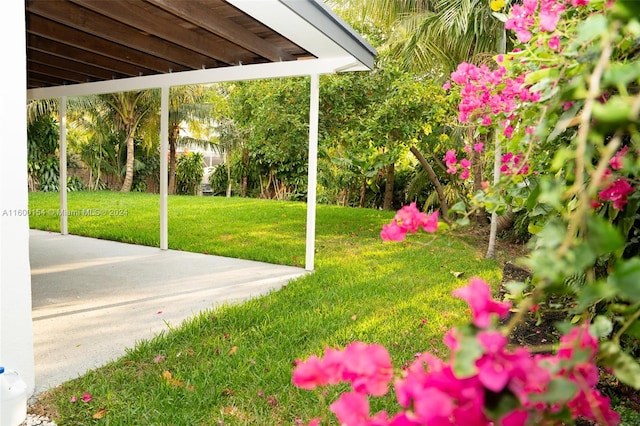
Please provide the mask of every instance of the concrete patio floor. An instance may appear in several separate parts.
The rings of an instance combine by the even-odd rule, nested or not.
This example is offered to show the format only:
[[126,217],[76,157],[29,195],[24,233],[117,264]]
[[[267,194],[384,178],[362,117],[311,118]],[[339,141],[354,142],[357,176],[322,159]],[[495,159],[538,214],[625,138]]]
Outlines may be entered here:
[[267,293],[306,273],[300,268],[171,250],[165,251],[155,248],[42,231],[30,230],[30,243],[36,394],[82,375],[88,370],[101,366],[124,355],[126,348],[133,348],[138,341],[151,338],[203,310],[226,303],[233,303]]

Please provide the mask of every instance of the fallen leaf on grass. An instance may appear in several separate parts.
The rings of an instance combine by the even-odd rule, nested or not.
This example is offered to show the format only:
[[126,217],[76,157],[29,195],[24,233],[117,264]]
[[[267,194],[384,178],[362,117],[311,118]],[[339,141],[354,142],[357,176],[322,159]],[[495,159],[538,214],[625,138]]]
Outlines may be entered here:
[[453,275],[457,278],[461,277],[464,273],[465,272],[461,272],[450,270],[452,271],[450,271],[452,275]]
[[229,354],[229,355],[233,355],[237,352],[238,348],[237,346],[233,346],[230,351]]
[[108,412],[108,410],[103,408],[101,409],[100,409],[95,413],[93,414],[92,418],[95,419],[102,419]]
[[165,370],[162,374],[162,379],[166,382],[171,386],[175,388],[183,387],[192,393],[195,389],[196,388],[192,385],[186,385],[183,381],[173,378],[171,372],[167,370]]
[[167,370],[164,370],[162,374],[162,379],[173,387],[180,387],[184,385],[184,382],[181,381],[177,379],[173,378],[171,372]]

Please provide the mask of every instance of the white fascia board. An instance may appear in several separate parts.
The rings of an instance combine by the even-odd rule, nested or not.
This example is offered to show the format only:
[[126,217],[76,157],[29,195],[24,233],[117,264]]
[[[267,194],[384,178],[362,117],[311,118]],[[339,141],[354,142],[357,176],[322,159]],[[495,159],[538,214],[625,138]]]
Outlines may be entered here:
[[359,70],[360,64],[352,56],[326,59],[314,59],[246,65],[171,73],[95,82],[52,87],[31,89],[27,90],[27,96],[28,100],[56,98],[63,96],[71,97],[140,90],[187,85],[261,79],[306,76],[313,74],[330,74],[347,70]]
[[284,4],[277,0],[225,0],[262,23],[320,59],[331,58],[349,57],[359,64],[347,71],[368,71],[369,68],[362,64],[337,43],[297,14]]

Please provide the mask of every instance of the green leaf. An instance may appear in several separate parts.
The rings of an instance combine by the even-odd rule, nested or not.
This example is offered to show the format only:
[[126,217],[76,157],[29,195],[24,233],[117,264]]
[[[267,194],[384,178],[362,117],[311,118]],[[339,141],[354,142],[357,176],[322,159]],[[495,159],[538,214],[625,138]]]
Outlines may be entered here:
[[562,403],[571,400],[576,393],[578,389],[577,385],[569,379],[561,378],[557,378],[550,381],[546,392],[542,394],[536,394],[530,395],[530,399],[534,401],[552,403]]
[[499,13],[494,11],[493,13],[492,11],[492,15],[501,22],[505,23],[508,19],[508,17],[507,15],[503,13]]
[[465,201],[459,201],[449,208],[449,211],[454,212],[462,213],[466,213],[466,206],[464,202]]
[[602,281],[600,281],[584,286],[578,293],[578,305],[575,311],[579,312],[599,301],[605,299],[613,298],[617,293],[615,289],[610,285]]
[[599,338],[606,337],[610,335],[613,329],[613,325],[611,321],[607,316],[599,315],[595,317],[590,326],[590,333],[594,335],[595,337]]
[[460,225],[461,226],[469,226],[471,222],[469,218],[466,216],[456,220],[456,224]]
[[453,367],[454,373],[456,376],[461,378],[473,376],[477,373],[477,369],[475,365],[476,361],[483,355],[484,351],[475,337],[470,336],[466,336],[459,339],[460,348],[456,353],[454,358]]
[[614,374],[619,380],[636,389],[640,389],[640,364],[631,356],[622,350],[618,344],[611,341],[606,341],[601,344],[599,353],[602,358],[605,365],[613,369]]
[[604,254],[613,252],[624,247],[625,242],[624,239],[617,228],[602,217],[593,215],[595,216],[589,216],[587,224],[589,233],[588,242],[598,256]]
[[619,295],[634,302],[640,301],[640,258],[633,258],[626,261],[619,262],[614,271],[609,276],[607,282],[617,291]]
[[594,14],[582,22],[577,29],[577,36],[574,43],[582,44],[604,34],[608,31],[608,26],[606,17],[601,14]]

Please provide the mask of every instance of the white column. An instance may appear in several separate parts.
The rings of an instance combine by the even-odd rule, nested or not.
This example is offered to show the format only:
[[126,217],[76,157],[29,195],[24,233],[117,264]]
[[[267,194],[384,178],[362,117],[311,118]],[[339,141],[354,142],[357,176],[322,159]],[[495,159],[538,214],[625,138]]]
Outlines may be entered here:
[[0,126],[6,146],[7,141],[11,141],[10,147],[0,156],[0,365],[9,370],[16,370],[27,384],[28,395],[32,394],[35,388],[35,373],[34,364],[30,268],[29,261],[29,236],[27,162],[26,83],[26,47],[24,11],[24,2],[10,1],[3,3],[3,12],[0,16],[0,39],[7,41],[3,45],[3,63],[8,65],[4,68],[0,86],[2,95],[0,99]]
[[61,235],[67,235],[68,231],[67,200],[67,142],[66,138],[67,134],[66,129],[66,112],[67,98],[63,96],[59,100],[60,137],[59,181],[60,201],[60,231]]
[[169,109],[169,87],[161,87],[161,107],[160,140],[160,194],[160,249],[164,250],[168,250],[168,143]]
[[306,244],[305,269],[309,271],[314,271],[315,239],[316,209],[317,164],[318,148],[318,127],[319,105],[319,74],[311,74],[310,91],[309,138],[308,161],[308,179],[307,202]]

